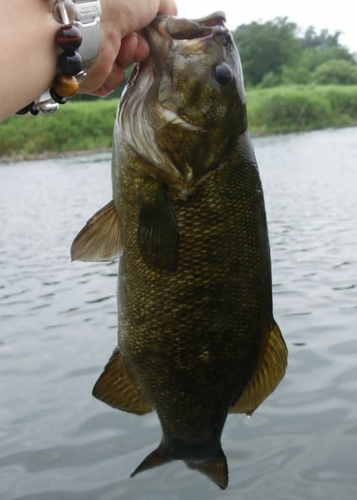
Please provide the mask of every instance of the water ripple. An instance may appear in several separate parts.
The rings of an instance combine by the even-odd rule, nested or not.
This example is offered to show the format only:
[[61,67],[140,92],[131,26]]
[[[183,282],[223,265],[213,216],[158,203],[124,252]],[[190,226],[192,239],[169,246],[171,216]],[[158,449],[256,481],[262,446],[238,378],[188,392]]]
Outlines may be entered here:
[[91,397],[92,388],[116,344],[116,283],[118,262],[98,263],[70,262],[69,250],[72,240],[88,218],[111,199],[109,155],[5,165],[0,168],[0,209],[2,216],[0,299],[0,440],[0,500],[112,500],[138,498],[146,500],[185,500],[190,498],[265,500],[353,500],[357,490],[357,377],[356,361],[357,208],[356,187],[357,128],[259,139],[254,141],[264,186],[269,223],[273,269],[275,316],[285,336],[290,353],[288,372],[278,389],[249,419],[238,415],[229,415],[222,441],[230,467],[230,486],[223,494],[203,476],[188,470],[182,462],[172,463],[130,480],[129,475],[146,455],[156,447],[162,437],[156,414],[139,417],[115,411]]

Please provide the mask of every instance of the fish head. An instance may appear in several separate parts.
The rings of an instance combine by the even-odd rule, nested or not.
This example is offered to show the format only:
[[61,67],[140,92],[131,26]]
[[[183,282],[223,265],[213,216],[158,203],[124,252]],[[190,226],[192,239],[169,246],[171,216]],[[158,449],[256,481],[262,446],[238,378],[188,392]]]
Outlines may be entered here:
[[122,135],[137,154],[149,164],[150,173],[175,186],[192,186],[205,175],[221,165],[237,140],[238,136],[247,130],[245,95],[240,58],[232,35],[225,25],[225,16],[221,11],[199,20],[193,20],[161,15],[142,31],[150,46],[150,56],[146,61],[136,64],[121,100],[118,117]]

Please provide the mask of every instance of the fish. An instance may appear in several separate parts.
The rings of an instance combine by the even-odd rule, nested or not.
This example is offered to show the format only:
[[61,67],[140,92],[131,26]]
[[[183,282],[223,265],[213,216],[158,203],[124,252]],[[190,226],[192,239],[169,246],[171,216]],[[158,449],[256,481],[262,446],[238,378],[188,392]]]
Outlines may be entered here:
[[142,32],[150,46],[150,57],[135,65],[119,103],[113,136],[112,177],[113,199],[90,219],[74,240],[71,250],[72,260],[101,262],[119,257],[118,288],[118,344],[93,389],[94,397],[116,409],[142,416],[155,410],[163,430],[160,445],[135,469],[132,476],[175,460],[182,460],[187,467],[202,473],[223,490],[228,486],[228,464],[220,442],[227,415],[241,413],[251,415],[268,395],[272,393],[284,376],[287,364],[287,347],[273,315],[271,259],[263,191],[248,126],[245,94],[240,56],[223,12],[217,12],[198,20],[160,15]]

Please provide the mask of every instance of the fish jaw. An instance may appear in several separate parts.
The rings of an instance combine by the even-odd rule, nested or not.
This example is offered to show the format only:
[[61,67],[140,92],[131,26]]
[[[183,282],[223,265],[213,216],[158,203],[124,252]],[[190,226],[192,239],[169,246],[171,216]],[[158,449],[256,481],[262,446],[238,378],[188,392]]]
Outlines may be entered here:
[[201,19],[195,20],[190,20],[173,16],[158,15],[153,22],[141,32],[150,45],[150,58],[157,75],[166,69],[165,68],[168,58],[175,57],[177,52],[186,55],[187,57],[204,52],[212,38],[219,36],[227,36],[229,31],[224,24],[226,20],[224,13],[218,12]]

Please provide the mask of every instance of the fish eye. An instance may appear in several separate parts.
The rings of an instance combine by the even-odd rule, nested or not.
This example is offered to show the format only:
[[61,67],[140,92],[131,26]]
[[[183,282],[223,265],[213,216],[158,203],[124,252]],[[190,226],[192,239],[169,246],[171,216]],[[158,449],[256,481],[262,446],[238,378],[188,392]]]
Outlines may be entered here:
[[213,68],[213,75],[215,79],[219,84],[223,85],[227,85],[233,78],[233,72],[229,65],[225,63],[221,63]]

